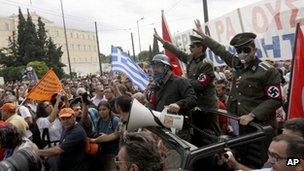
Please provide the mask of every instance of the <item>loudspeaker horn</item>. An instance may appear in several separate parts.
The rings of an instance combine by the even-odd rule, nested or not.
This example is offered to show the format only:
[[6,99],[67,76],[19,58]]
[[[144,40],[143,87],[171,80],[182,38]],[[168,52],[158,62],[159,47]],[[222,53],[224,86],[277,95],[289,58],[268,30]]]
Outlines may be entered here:
[[127,123],[126,128],[128,130],[133,130],[139,128],[147,127],[152,126],[159,126],[169,128],[174,128],[180,131],[183,127],[184,120],[184,116],[180,115],[171,114],[159,112],[151,110],[143,105],[138,101],[135,98],[132,103],[131,111],[130,112]]

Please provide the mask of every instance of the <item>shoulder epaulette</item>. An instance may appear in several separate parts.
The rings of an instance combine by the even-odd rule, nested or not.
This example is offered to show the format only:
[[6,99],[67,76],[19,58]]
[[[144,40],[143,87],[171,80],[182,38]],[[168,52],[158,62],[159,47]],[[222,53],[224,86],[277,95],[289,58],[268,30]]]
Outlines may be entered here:
[[203,60],[203,63],[210,63],[213,67],[213,62],[208,58],[206,56]]
[[260,62],[258,66],[265,70],[266,71],[271,68],[272,68],[274,67],[267,62]]

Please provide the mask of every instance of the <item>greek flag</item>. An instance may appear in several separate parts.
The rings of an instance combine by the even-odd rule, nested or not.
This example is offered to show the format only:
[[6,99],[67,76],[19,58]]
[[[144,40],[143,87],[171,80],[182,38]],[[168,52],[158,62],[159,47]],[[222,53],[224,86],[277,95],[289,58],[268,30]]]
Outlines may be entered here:
[[124,73],[132,82],[134,86],[134,87],[138,87],[141,91],[145,90],[148,84],[148,75],[131,59],[129,55],[117,47],[113,46],[111,46],[111,70],[114,71],[118,71]]

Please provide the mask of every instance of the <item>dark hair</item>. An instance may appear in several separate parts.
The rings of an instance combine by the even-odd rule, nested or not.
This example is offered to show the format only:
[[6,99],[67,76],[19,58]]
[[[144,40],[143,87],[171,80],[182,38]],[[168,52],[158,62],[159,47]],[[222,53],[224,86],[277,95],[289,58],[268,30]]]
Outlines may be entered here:
[[132,164],[136,164],[139,168],[140,171],[162,171],[163,169],[163,162],[160,154],[156,145],[156,144],[153,139],[142,132],[131,132],[123,135],[120,145],[121,148],[125,147],[126,151],[126,158],[125,160]]
[[202,43],[194,43],[194,45],[198,47],[201,46],[202,47],[202,51],[204,54],[207,48],[207,46],[206,46]]
[[285,141],[287,143],[287,147],[286,152],[288,157],[291,158],[297,158],[304,159],[304,139],[298,136],[293,136],[282,134],[273,138],[273,141],[277,142],[281,141]]
[[107,101],[103,100],[98,104],[97,109],[99,112],[100,107],[103,106],[107,107],[110,111],[109,110],[110,114],[111,117],[112,113],[112,109],[110,103]]
[[[131,103],[132,101],[130,97],[126,96],[121,96],[117,97],[115,101],[115,105],[120,107],[123,113],[124,112],[130,112],[132,104],[131,106]],[[117,109],[116,110],[117,112]]]
[[41,101],[43,102],[39,102],[37,106],[36,113],[36,117],[37,119],[41,117],[47,117],[49,115],[46,110],[45,107],[44,103],[48,101]]
[[15,126],[9,123],[4,126],[1,126],[0,129],[0,140],[1,148],[5,148],[14,149],[14,148],[22,143],[22,136],[20,132],[19,132]]
[[301,135],[303,139],[304,137],[304,119],[302,118],[295,118],[293,119],[287,120],[284,125],[284,128],[287,129],[291,130],[295,132],[299,132]]

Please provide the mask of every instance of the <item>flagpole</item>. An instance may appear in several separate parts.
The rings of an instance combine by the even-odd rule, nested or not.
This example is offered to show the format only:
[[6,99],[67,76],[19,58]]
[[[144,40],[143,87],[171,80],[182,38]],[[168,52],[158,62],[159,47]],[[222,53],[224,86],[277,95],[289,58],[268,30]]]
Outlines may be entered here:
[[63,9],[63,5],[62,0],[60,0],[61,6],[62,17],[63,21],[64,31],[66,46],[67,54],[69,69],[70,78],[71,77],[72,77],[71,65],[70,58],[69,49],[67,37],[66,28],[64,13]]
[[102,76],[102,64],[100,52],[99,43],[98,35],[97,22],[95,22],[95,26],[96,38],[97,44],[98,56],[99,64],[100,72],[100,76]]
[[292,64],[290,74],[290,79],[288,89],[288,111],[287,118],[289,118],[290,114],[290,107],[291,91],[292,81],[293,81],[294,65],[296,52],[297,42],[298,31],[300,28],[300,23],[297,23],[295,35],[295,39],[293,53]]
[[52,69],[53,71],[52,67],[51,69],[49,69],[47,73],[39,80],[40,81],[35,84],[35,85],[27,95],[26,100],[27,98],[31,93],[39,84],[47,75]]

